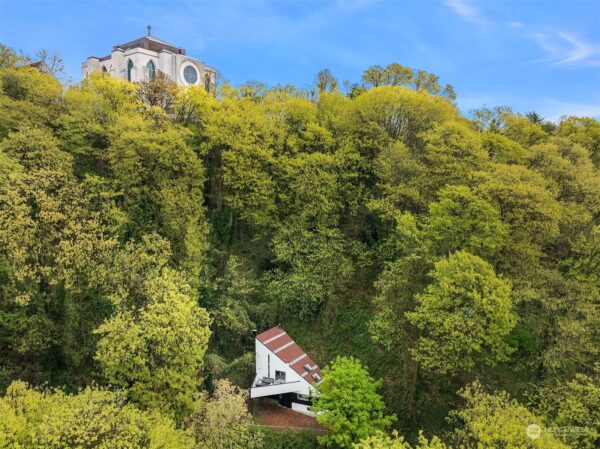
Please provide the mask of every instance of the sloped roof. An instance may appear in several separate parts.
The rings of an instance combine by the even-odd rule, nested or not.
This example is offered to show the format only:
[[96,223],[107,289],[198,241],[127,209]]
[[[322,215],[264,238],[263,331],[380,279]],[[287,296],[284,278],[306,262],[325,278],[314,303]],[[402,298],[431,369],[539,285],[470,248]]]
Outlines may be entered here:
[[[298,374],[311,384],[316,384],[317,382],[312,375],[316,373],[320,378],[322,375],[319,367],[289,335],[285,331],[282,327],[276,326],[261,333],[255,338],[259,341],[286,363]],[[312,368],[309,372],[303,367],[307,365]]]
[[114,49],[121,48],[119,49],[125,50],[133,48],[142,48],[156,52],[161,52],[159,51],[165,50],[169,51],[173,53],[185,55],[186,54],[184,49],[157,38],[153,36],[149,35],[150,36],[145,36],[123,44],[116,45]]
[[40,72],[53,75],[52,72],[46,63],[43,60],[37,61],[28,64],[28,66],[31,67],[38,69]]

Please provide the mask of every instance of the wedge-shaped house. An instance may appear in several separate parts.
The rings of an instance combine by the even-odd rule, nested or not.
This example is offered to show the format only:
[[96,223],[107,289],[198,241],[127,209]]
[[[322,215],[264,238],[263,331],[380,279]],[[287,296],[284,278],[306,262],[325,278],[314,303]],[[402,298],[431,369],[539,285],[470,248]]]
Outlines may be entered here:
[[319,367],[289,335],[281,327],[277,326],[261,333],[255,338],[256,374],[251,389],[251,398],[270,397],[278,400],[280,404],[299,412],[312,415],[309,409],[311,404],[310,398],[316,387],[322,379]]

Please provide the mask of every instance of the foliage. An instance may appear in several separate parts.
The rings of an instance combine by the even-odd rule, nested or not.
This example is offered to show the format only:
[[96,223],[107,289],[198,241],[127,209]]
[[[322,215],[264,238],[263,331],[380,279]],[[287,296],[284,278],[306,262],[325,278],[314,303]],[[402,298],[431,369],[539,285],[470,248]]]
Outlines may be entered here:
[[543,386],[535,395],[531,406],[544,417],[549,425],[563,430],[558,432],[558,437],[566,443],[573,447],[587,449],[596,448],[600,437],[598,429],[594,424],[600,421],[600,364],[597,363],[592,374],[577,374],[567,382]]
[[[215,93],[200,87],[176,87],[159,75],[150,83],[133,84],[101,72],[93,73],[75,87],[66,88],[5,46],[0,50],[0,392],[18,379],[65,390],[28,390],[23,395],[39,398],[83,434],[84,394],[96,395],[90,413],[116,420],[115,432],[132,447],[152,447],[150,433],[209,411],[218,413],[219,401],[204,394],[226,379],[245,389],[254,376],[252,333],[281,323],[321,366],[341,355],[363,359],[380,385],[351,361],[343,370],[360,379],[346,388],[364,388],[373,410],[360,408],[366,403],[337,397],[353,418],[341,413],[328,444],[380,446],[442,447],[450,443],[457,447],[560,447],[557,438],[524,439],[520,428],[536,418],[545,426],[587,426],[598,417],[596,365],[600,351],[600,123],[591,117],[565,117],[553,124],[534,112],[519,115],[507,107],[481,108],[465,118],[453,103],[455,91],[432,74],[395,63],[366,69],[362,79],[339,83],[327,69],[318,73],[317,84],[306,89],[249,82],[238,87],[223,83]],[[2,415],[16,429],[28,422],[22,446],[33,445],[31,438],[50,434],[48,413],[15,419],[3,404]],[[314,437],[266,432],[262,444],[267,447],[315,447]],[[597,434],[555,435],[571,446],[595,447]],[[406,439],[377,432],[388,428],[391,413],[398,415],[397,428]],[[490,395],[472,386],[457,393],[476,377],[491,391],[507,391]],[[61,420],[51,435],[68,435],[75,438]],[[241,440],[261,431],[251,425],[239,431]],[[528,400],[528,409],[507,396]],[[196,410],[198,393],[207,408]],[[443,421],[452,408],[457,421]],[[187,439],[183,431],[163,433]]]
[[335,445],[344,448],[351,448],[353,443],[388,428],[396,417],[384,414],[384,401],[377,391],[382,383],[372,378],[357,359],[345,357],[338,357],[329,368],[324,371],[324,377],[313,400],[313,405],[311,409],[317,416],[317,421],[332,433],[319,437],[319,441],[327,446]]
[[[353,445],[353,449],[411,449],[411,445],[405,441],[403,437],[398,435],[397,431],[393,431],[391,437],[387,435],[380,433],[365,439],[360,442]],[[418,449],[451,449],[437,437],[433,437],[430,441],[421,433],[419,433],[418,444],[413,448]]]
[[262,446],[263,449],[316,449],[320,447],[313,433],[309,431],[294,432],[290,431],[272,430],[267,428],[263,431],[264,435]]
[[412,355],[422,364],[424,369],[446,374],[470,368],[475,364],[475,358],[482,357],[486,364],[506,360],[511,351],[503,339],[515,325],[516,321],[510,298],[510,283],[496,276],[491,265],[479,258],[464,251],[459,251],[436,263],[434,271],[431,275],[433,281],[422,294],[416,296],[417,305],[415,310],[407,314],[408,320],[421,332]]
[[193,409],[193,394],[201,384],[199,376],[209,336],[209,316],[203,309],[198,308],[190,295],[190,287],[173,271],[164,269],[157,278],[147,280],[141,288],[146,302],[136,309],[125,307],[95,330],[100,336],[96,357],[108,382],[113,385],[128,389],[129,397],[144,407],[157,409],[175,416],[179,421]]
[[188,432],[176,429],[173,421],[154,412],[145,412],[126,402],[122,393],[89,387],[73,395],[68,395],[59,390],[38,390],[32,389],[22,382],[14,382],[8,389],[6,395],[0,399],[0,411],[3,418],[0,422],[0,448],[60,449],[83,448],[107,449],[117,447],[125,449],[189,449],[193,444],[193,439]]
[[493,394],[486,393],[480,383],[474,382],[463,389],[460,394],[465,401],[465,407],[452,413],[451,417],[456,426],[454,436],[458,444],[467,449],[473,448],[482,449],[494,449],[500,447],[507,447],[557,449],[566,449],[569,448],[549,432],[543,430],[537,439],[535,429],[529,430],[535,438],[528,437],[528,427],[534,425],[543,428],[543,422],[526,408],[513,399],[505,392]]
[[223,448],[234,449],[257,449],[262,447],[262,433],[251,430],[252,418],[247,409],[248,393],[225,380],[221,380],[216,383],[214,393],[210,398],[204,393],[200,395],[194,411],[186,421],[186,426],[192,430],[196,438],[198,449],[219,449]]
[[430,251],[439,256],[448,255],[458,250],[464,250],[486,259],[492,259],[504,245],[508,237],[508,228],[500,219],[500,213],[487,202],[478,196],[470,189],[464,186],[448,186],[441,189],[438,193],[439,200],[429,204],[429,214],[423,226],[423,232],[431,243]]

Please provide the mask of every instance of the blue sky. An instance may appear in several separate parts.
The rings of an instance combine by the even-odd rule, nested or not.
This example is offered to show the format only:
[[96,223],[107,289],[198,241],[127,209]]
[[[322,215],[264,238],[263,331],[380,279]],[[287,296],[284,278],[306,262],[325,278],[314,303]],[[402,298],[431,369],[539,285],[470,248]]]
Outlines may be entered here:
[[41,47],[61,52],[72,79],[79,81],[81,63],[87,56],[107,54],[113,45],[129,41],[146,33],[146,24],[152,24],[154,35],[187,49],[188,53],[215,67],[234,85],[254,79],[271,85],[280,83],[306,87],[312,84],[317,70],[327,67],[341,80],[358,81],[363,70],[370,65],[397,62],[410,67],[424,69],[440,76],[442,82],[454,85],[458,95],[458,104],[465,111],[481,106],[507,105],[520,112],[535,110],[551,120],[563,114],[600,116],[600,0],[542,1],[441,0],[437,1],[371,0],[305,1],[298,0],[194,1],[161,0],[129,1],[89,0],[0,0],[0,42],[30,54]]

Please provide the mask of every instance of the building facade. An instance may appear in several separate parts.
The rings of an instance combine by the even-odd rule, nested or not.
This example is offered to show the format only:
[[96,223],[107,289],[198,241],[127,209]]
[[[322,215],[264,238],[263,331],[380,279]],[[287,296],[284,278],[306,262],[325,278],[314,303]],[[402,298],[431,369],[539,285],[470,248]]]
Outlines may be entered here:
[[278,400],[280,404],[304,414],[313,415],[310,411],[311,399],[316,387],[321,380],[321,373],[319,367],[281,327],[277,326],[259,334],[255,340],[256,374],[251,389],[251,398],[270,397]]
[[186,56],[186,50],[161,40],[151,35],[151,29],[149,25],[147,35],[129,42],[114,46],[110,54],[102,57],[90,56],[82,65],[82,78],[84,79],[94,71],[103,71],[111,76],[133,82],[150,81],[160,72],[180,86],[201,85],[208,91],[213,91],[216,84],[216,70],[197,59]]

